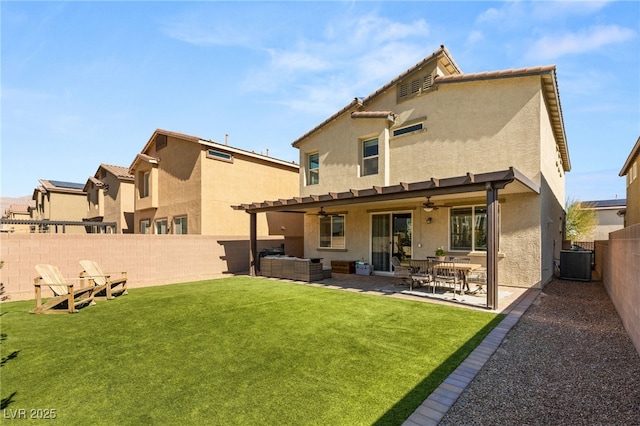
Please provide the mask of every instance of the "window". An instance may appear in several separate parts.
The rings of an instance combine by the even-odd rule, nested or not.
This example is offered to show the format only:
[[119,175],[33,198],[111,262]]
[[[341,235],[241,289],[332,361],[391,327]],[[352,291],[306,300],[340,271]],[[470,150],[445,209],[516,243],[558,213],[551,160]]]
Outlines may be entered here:
[[316,151],[316,153],[308,154],[308,169],[307,184],[310,185],[319,184],[319,155]]
[[340,215],[328,216],[320,217],[320,248],[326,248],[345,249],[345,240],[344,225],[345,223],[344,216]]
[[150,234],[150,220],[148,219],[144,219],[140,221],[140,233],[143,234]]
[[207,157],[209,158],[226,161],[229,162],[233,162],[233,157],[231,154],[211,149],[210,148],[207,152]]
[[470,251],[487,251],[487,210],[486,206],[471,206],[473,207],[451,208],[451,250]]
[[178,217],[174,218],[174,234],[187,234],[187,218],[188,217],[184,216],[182,217]]
[[167,219],[161,219],[155,221],[156,229],[156,234],[167,234],[168,229],[167,228]]
[[150,187],[150,171],[146,171],[141,173],[140,199],[141,198],[145,198],[149,196],[150,190],[149,185]]
[[378,139],[377,138],[373,139],[362,141],[362,171],[361,175],[364,176],[378,174]]
[[423,130],[423,123],[419,123],[407,126],[397,129],[393,131],[393,136],[399,136],[401,135],[419,131]]

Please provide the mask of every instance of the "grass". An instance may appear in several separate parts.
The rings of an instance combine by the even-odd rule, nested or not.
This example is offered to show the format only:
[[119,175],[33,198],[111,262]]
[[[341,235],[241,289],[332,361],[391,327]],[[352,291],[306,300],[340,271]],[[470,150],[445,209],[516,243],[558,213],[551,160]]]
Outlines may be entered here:
[[55,409],[55,424],[303,424],[336,425],[401,424],[438,384],[458,365],[503,317],[495,314],[451,307],[319,288],[292,283],[241,277],[130,290],[130,294],[111,301],[101,301],[75,315],[28,315],[33,301],[2,303],[1,377],[4,419],[20,410]]

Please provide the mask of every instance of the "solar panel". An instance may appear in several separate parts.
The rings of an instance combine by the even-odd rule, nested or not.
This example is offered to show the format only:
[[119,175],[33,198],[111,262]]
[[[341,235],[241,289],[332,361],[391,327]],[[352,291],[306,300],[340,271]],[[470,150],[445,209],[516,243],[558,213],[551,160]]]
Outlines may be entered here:
[[61,181],[49,180],[50,183],[57,187],[65,188],[78,189],[82,190],[84,188],[84,184],[80,183],[68,182]]

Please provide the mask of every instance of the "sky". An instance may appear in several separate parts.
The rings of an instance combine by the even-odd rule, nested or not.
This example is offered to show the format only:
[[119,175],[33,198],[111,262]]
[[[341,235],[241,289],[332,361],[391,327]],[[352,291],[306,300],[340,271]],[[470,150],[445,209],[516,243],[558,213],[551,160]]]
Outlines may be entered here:
[[640,1],[537,1],[465,2],[423,1],[223,2],[215,1],[13,2],[0,2],[1,25],[1,105],[0,196],[5,197],[31,196],[40,179],[85,183],[103,163],[129,167],[157,128],[183,133],[222,143],[228,134],[228,145],[289,161],[299,161],[299,153],[290,143],[354,100],[369,95],[444,44],[464,73],[470,73],[555,64],[571,165],[566,177],[567,200],[585,201],[626,198],[625,179],[618,175],[640,134]]

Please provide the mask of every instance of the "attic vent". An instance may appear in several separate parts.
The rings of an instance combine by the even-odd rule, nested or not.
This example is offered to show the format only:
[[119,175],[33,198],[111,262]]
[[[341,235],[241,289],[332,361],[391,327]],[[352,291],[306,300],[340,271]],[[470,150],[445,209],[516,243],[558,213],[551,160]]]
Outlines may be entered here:
[[405,84],[400,85],[399,92],[399,97],[405,97],[409,95],[409,85],[405,83]]
[[424,91],[430,89],[432,86],[433,80],[432,75],[428,75],[423,78],[422,90]]
[[418,80],[413,80],[411,83],[411,93],[414,94],[418,93],[420,89],[420,81]]
[[398,85],[397,91],[397,95],[398,101],[411,98],[412,97],[426,92],[430,90],[433,86],[433,74],[430,73],[419,77],[414,79],[409,82],[404,82]]
[[156,150],[159,150],[167,146],[167,135],[159,134],[156,137]]

